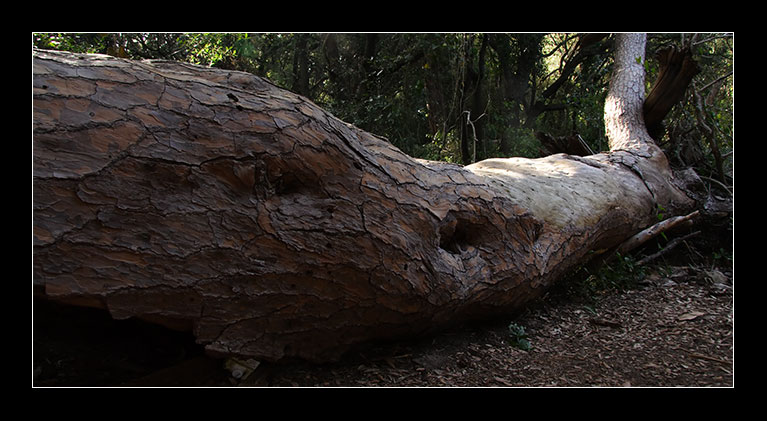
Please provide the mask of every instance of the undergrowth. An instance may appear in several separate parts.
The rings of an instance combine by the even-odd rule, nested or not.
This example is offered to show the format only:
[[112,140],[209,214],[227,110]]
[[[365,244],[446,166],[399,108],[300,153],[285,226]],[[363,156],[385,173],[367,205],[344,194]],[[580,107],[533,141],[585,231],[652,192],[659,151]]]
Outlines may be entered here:
[[556,285],[552,292],[570,299],[576,299],[590,303],[594,303],[600,295],[616,291],[624,291],[637,288],[647,275],[647,266],[637,264],[637,259],[630,255],[623,255],[617,254],[614,259],[595,268],[584,264]]

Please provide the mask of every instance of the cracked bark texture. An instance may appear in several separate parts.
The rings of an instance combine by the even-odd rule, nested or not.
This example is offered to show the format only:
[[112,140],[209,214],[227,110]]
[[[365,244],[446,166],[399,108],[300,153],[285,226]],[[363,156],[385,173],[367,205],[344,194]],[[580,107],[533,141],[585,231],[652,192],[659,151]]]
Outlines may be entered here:
[[129,61],[108,56],[33,51],[33,279],[35,295],[68,303],[105,308],[116,318],[138,317],[181,329],[190,329],[210,353],[275,360],[293,356],[314,361],[331,361],[359,342],[421,334],[472,318],[496,316],[520,309],[573,267],[654,223],[658,204],[671,216],[692,204],[672,183],[668,163],[641,126],[643,70],[632,54],[644,54],[644,41],[619,35],[618,46],[640,42],[643,46],[618,63],[605,114],[612,152],[583,157],[560,154],[538,159],[490,159],[466,167],[409,158],[385,140],[340,121],[306,99],[249,74],[165,61]]

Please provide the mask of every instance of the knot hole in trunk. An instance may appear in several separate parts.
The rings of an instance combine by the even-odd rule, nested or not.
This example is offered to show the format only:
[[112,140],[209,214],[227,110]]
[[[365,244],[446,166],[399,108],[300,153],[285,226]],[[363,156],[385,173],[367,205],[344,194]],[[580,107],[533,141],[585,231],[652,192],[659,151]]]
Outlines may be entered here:
[[298,196],[302,195],[315,196],[323,192],[320,181],[317,175],[288,161],[272,160],[262,160],[256,162],[255,171],[255,180],[254,191],[258,197],[265,199],[276,197]]
[[452,254],[461,254],[469,248],[476,248],[481,244],[484,230],[482,225],[471,221],[463,216],[450,212],[443,220],[440,226],[439,233],[439,247],[444,250]]

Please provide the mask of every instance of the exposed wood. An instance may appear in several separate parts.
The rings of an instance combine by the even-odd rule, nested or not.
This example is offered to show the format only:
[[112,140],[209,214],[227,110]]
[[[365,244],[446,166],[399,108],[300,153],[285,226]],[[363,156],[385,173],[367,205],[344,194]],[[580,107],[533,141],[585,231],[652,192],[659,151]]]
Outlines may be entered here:
[[[33,63],[33,201],[33,275],[36,294],[59,301],[105,308],[116,318],[138,317],[191,330],[210,353],[273,360],[294,356],[316,361],[333,360],[359,342],[424,333],[466,319],[491,316],[519,310],[595,250],[614,247],[653,223],[659,205],[671,215],[688,212],[694,204],[675,184],[665,158],[641,125],[642,100],[631,88],[643,83],[643,67],[619,54],[605,115],[612,152],[582,157],[560,154],[538,159],[490,159],[466,166],[412,159],[381,138],[344,123],[302,97],[249,74],[164,61],[130,61],[107,56],[35,51]],[[618,35],[619,52],[644,54],[644,38]]]
[[644,104],[644,117],[648,132],[654,139],[659,140],[664,133],[663,120],[671,110],[682,98],[693,77],[698,74],[700,70],[689,49],[679,49],[672,47],[668,47],[659,51],[656,56],[660,67],[658,76]]

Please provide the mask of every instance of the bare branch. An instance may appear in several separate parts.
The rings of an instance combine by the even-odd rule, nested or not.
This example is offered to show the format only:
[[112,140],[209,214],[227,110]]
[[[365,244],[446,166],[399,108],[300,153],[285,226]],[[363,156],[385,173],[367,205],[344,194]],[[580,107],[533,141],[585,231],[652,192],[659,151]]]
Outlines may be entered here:
[[726,74],[719,77],[713,81],[707,84],[698,90],[698,93],[701,93],[710,87],[723,80],[732,75],[733,75],[733,71],[730,71],[730,72]]
[[705,122],[705,114],[703,101],[700,95],[700,91],[693,89],[693,94],[695,102],[695,114],[699,125],[702,129],[708,142],[715,160],[716,168],[720,181],[725,181],[723,166],[723,162],[719,148],[714,135],[714,130]]
[[702,231],[696,231],[672,240],[664,247],[664,248],[653,254],[647,256],[637,261],[637,265],[643,265],[667,253],[681,243],[690,238],[700,234]]
[[717,35],[698,41],[691,42],[691,46],[694,46],[702,44],[718,39],[732,38],[733,34],[729,33],[730,34]]

